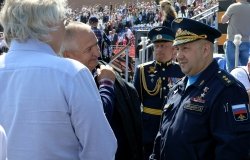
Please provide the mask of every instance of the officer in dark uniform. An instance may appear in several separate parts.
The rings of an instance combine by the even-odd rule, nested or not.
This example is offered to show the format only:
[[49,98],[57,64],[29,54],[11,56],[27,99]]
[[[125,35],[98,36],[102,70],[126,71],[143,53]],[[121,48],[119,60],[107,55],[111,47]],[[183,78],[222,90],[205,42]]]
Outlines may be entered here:
[[137,90],[141,100],[143,107],[142,111],[143,123],[143,133],[144,155],[145,159],[149,160],[148,159],[151,153],[152,153],[154,140],[158,130],[160,122],[160,118],[162,113],[163,102],[166,100],[167,94],[174,83],[184,76],[184,75],[181,71],[180,67],[177,63],[173,61],[173,55],[174,49],[172,45],[174,38],[174,33],[169,29],[165,27],[156,27],[149,31],[148,38],[153,42],[154,46],[154,50],[155,60],[139,65],[136,69],[134,79],[134,85]]
[[173,87],[169,92],[168,99],[164,105],[160,128],[156,138],[153,154],[150,157],[151,160],[241,160],[250,160],[250,116],[248,95],[243,85],[228,73],[220,69],[217,63],[213,58],[213,41],[222,35],[219,31],[204,24],[190,19],[183,18],[176,18],[172,24],[172,29],[175,33],[175,39],[173,44],[176,48],[177,52],[177,59],[183,72],[186,76]]

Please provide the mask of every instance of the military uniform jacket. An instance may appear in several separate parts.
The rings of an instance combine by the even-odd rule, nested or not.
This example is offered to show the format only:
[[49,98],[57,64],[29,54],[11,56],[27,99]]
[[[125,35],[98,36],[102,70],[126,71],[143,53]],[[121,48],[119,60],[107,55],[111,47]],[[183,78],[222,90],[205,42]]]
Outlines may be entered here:
[[134,85],[137,90],[143,106],[143,111],[142,115],[143,121],[143,135],[144,143],[153,143],[156,135],[159,128],[160,118],[162,111],[163,103],[166,98],[170,88],[172,87],[174,83],[184,76],[180,69],[179,65],[171,61],[164,64],[156,61],[151,61],[140,65],[136,68],[134,80]]
[[196,82],[186,88],[187,78],[185,78],[176,85],[169,93],[169,98],[167,102],[164,106],[162,117],[161,125],[155,141],[154,153],[150,156],[152,160],[214,160],[241,160],[250,159],[250,126],[248,96],[242,84],[235,79],[228,73],[219,69],[218,65],[214,60],[200,75]]

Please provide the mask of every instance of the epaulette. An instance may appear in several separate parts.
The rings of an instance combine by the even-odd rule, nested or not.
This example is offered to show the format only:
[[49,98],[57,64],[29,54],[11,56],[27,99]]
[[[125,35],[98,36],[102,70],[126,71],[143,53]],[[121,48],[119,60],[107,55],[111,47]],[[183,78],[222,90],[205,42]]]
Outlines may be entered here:
[[154,61],[148,61],[150,62],[146,62],[139,65],[139,67],[143,67],[148,65],[153,64]]
[[218,78],[227,86],[228,86],[235,83],[235,79],[233,79],[233,77],[229,75],[230,74],[223,70],[218,70],[217,75]]

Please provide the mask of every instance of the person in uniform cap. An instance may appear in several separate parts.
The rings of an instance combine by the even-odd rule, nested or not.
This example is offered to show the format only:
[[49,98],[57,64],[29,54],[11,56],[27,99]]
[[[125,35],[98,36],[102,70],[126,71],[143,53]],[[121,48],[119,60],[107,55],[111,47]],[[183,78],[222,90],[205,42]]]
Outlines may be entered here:
[[169,90],[173,85],[177,81],[184,76],[178,64],[173,61],[173,57],[174,49],[172,45],[174,38],[174,33],[169,29],[165,27],[156,27],[149,31],[148,38],[152,41],[154,46],[154,50],[155,60],[137,66],[135,73],[134,80],[134,85],[137,90],[143,106],[142,114],[143,122],[143,135],[144,155],[144,159],[148,159],[152,152],[154,140],[158,130],[160,122],[160,118],[162,113],[162,109],[163,103],[166,100]]
[[161,124],[155,141],[154,150],[149,160],[192,160],[196,159],[205,160],[213,160],[217,159],[236,160],[250,159],[250,131],[249,102],[247,93],[243,85],[227,72],[220,69],[217,63],[213,58],[213,43],[215,39],[221,36],[221,33],[217,30],[197,21],[184,18],[176,18],[172,24],[172,29],[175,33],[175,39],[173,43],[177,51],[177,59],[180,65],[182,71],[186,76],[174,86],[168,94],[168,98],[164,106],[161,120]]

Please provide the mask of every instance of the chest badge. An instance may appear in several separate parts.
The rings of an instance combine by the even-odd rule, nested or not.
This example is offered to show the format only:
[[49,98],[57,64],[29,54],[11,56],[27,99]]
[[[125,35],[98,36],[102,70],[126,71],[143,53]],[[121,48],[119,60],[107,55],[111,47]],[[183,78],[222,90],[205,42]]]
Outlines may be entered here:
[[200,95],[200,96],[190,98],[190,103],[189,105],[185,105],[184,108],[190,110],[198,112],[203,112],[204,109],[205,99],[204,99],[206,94],[208,93],[209,89],[208,87],[204,87],[203,91]]
[[149,77],[152,77],[150,79],[151,83],[154,83],[154,79],[155,75],[154,74],[150,74]]
[[190,99],[191,101],[204,104],[205,102],[205,100],[200,96],[196,97],[193,97]]
[[154,74],[155,72],[155,67],[154,66],[150,66],[148,72],[150,74]]

